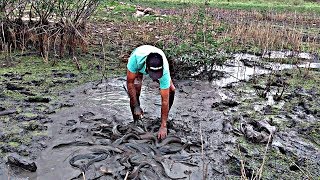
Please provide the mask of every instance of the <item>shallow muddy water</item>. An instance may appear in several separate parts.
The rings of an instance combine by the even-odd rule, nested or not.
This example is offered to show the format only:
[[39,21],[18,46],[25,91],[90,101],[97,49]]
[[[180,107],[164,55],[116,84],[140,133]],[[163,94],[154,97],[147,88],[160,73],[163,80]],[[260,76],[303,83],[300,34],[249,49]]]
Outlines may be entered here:
[[[70,165],[70,158],[76,155],[90,153],[91,149],[108,147],[106,144],[112,145],[116,140],[93,134],[101,124],[113,127],[116,125],[126,127],[126,129],[135,127],[132,122],[131,115],[128,104],[129,100],[123,85],[125,82],[123,78],[118,79],[113,79],[92,89],[92,84],[88,84],[75,90],[68,95],[64,97],[75,103],[74,107],[64,109],[58,112],[51,117],[54,123],[49,128],[51,138],[50,143],[47,149],[41,152],[36,162],[38,167],[36,173],[16,172],[10,167],[9,176],[18,178],[27,177],[31,179],[69,179],[81,177],[81,170]],[[168,150],[158,147],[161,155],[157,155],[158,161],[158,165],[153,165],[153,171],[147,172],[150,165],[143,168],[144,177],[157,177],[161,178],[161,176],[175,178],[189,177],[193,179],[201,178],[203,173],[203,166],[205,166],[207,171],[222,177],[225,170],[218,165],[224,161],[223,155],[225,152],[214,153],[219,146],[225,146],[224,141],[231,141],[231,138],[221,133],[220,130],[222,122],[221,113],[211,111],[211,104],[221,98],[217,90],[209,83],[185,81],[177,83],[178,90],[174,105],[170,114],[170,127],[168,137],[174,137],[179,139],[179,143],[169,144],[177,147],[185,145],[189,147],[178,150],[174,150],[167,146]],[[160,96],[157,84],[146,79],[143,88],[141,98],[142,107],[145,113],[144,117],[137,127],[141,128],[141,134],[156,133],[160,124],[159,118],[160,114]],[[119,164],[118,169],[114,171],[119,174],[94,174],[96,169],[98,173],[100,168],[117,168],[115,167],[108,167],[112,158],[118,158],[117,156],[133,158],[125,153],[133,153],[131,149],[126,149],[128,142],[124,142],[116,146],[124,151],[120,153],[113,153],[110,157],[93,164],[88,168],[86,176],[92,178],[105,175],[105,178],[123,178],[126,172],[132,172],[134,168],[129,168]],[[211,156],[202,157],[201,148],[200,125],[205,144],[203,148],[210,151]],[[60,144],[72,142],[88,142],[92,145],[74,145],[58,148],[52,148]],[[136,156],[146,157],[145,152],[137,151],[133,151]],[[158,168],[160,171],[164,170],[165,174],[156,175],[154,171]],[[217,132],[209,136],[205,135],[209,132]],[[133,138],[131,143],[140,139]],[[148,143],[138,145],[142,147]],[[210,160],[212,158],[216,159],[214,161]],[[219,169],[213,172],[215,168]]]
[[[266,143],[265,139],[260,139],[260,143],[253,134],[264,136],[272,133],[272,151],[283,153],[294,158],[307,159],[306,167],[310,167],[311,176],[316,178],[319,174],[320,151],[317,145],[308,140],[298,132],[308,132],[294,124],[308,122],[313,128],[319,121],[316,113],[306,113],[307,105],[294,107],[290,112],[282,110],[289,100],[274,101],[276,90],[271,90],[265,99],[257,98],[256,91],[248,89],[242,80],[247,80],[254,75],[265,74],[275,70],[296,68],[292,65],[264,63],[252,66],[250,64],[260,63],[260,59],[252,55],[242,54],[236,56],[234,60],[228,61],[224,67],[215,67],[221,71],[226,72],[226,76],[212,82],[193,80],[175,81],[177,90],[174,104],[169,114],[168,131],[168,140],[160,141],[156,139],[156,134],[160,125],[160,116],[161,102],[158,85],[147,78],[144,79],[142,93],[140,98],[144,116],[137,124],[133,124],[129,104],[129,100],[125,87],[125,78],[114,78],[100,84],[89,83],[65,93],[60,97],[61,101],[67,101],[75,106],[62,109],[55,113],[50,115],[51,122],[48,127],[49,139],[47,148],[39,153],[36,160],[37,172],[29,172],[16,167],[0,163],[0,179],[44,179],[48,180],[65,179],[91,179],[124,179],[127,175],[128,179],[142,179],[223,179],[234,176],[239,177],[241,157],[237,156],[239,146],[246,158],[254,157],[262,159],[262,150],[250,146],[264,147],[261,142]],[[266,179],[272,179],[291,169],[295,173],[295,166],[289,166],[275,160],[266,165],[272,170],[277,169]],[[315,99],[319,98],[318,94],[303,91],[291,93],[291,97],[309,96]],[[264,118],[269,112],[271,107],[281,112],[268,119]],[[318,62],[298,65],[302,67],[319,68]],[[262,124],[257,123],[258,120],[249,118],[252,114],[263,117]],[[248,163],[248,173],[252,173],[252,168],[255,164],[253,160]],[[231,88],[222,88],[231,83],[238,83]],[[264,131],[256,127],[257,124],[265,129]],[[243,138],[248,139],[243,146]],[[284,129],[282,123],[288,124]]]

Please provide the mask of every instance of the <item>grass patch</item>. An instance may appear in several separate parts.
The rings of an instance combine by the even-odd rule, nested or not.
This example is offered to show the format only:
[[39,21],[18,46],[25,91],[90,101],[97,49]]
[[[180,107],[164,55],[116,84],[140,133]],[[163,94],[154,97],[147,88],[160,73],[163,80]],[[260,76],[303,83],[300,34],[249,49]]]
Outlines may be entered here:
[[[309,12],[320,13],[320,4],[318,3],[309,2],[302,0],[284,0],[280,1],[272,0],[271,1],[265,0],[251,0],[253,1],[247,0],[221,0],[223,1],[215,0],[208,1],[209,6],[213,7],[229,9],[255,10],[265,11],[268,10],[284,11],[288,11]],[[136,0],[132,2],[128,0],[124,0],[124,2],[142,5],[142,6],[146,6],[156,8],[184,8],[189,7],[195,5],[204,4],[204,0],[140,0],[138,1]]]
[[202,2],[199,0],[198,2],[198,0],[190,2],[190,1],[172,0],[173,1],[167,0],[149,0],[151,1],[145,0],[136,0],[132,2],[129,0],[125,0],[122,2],[125,2],[129,4],[138,4],[142,6],[146,6],[154,8],[175,8],[179,9],[183,8],[190,7],[196,4],[200,4]]
[[288,11],[295,12],[295,11],[300,12],[305,12],[309,13],[311,12],[315,13],[320,14],[320,5],[315,3],[311,3],[303,2],[304,1],[298,2],[298,0],[296,1],[282,2],[275,2],[277,1],[272,2],[268,1],[264,2],[255,1],[239,2],[228,2],[224,1],[220,2],[215,1],[210,4],[211,6],[220,8],[233,9],[252,10],[267,11],[271,11],[276,10],[274,11],[284,12]]
[[293,70],[292,78],[289,78],[288,80],[288,84],[289,82],[291,88],[302,87],[307,90],[313,89],[317,90],[318,93],[320,93],[320,89],[318,85],[320,84],[320,72],[318,71],[314,71],[306,69],[301,69],[301,73],[297,70]]
[[1,93],[6,97],[9,97],[13,99],[14,100],[22,100],[24,97],[25,96],[16,91],[9,90],[5,90]]
[[35,131],[31,132],[31,134],[33,137],[40,136],[48,136],[48,132],[44,131]]
[[27,118],[33,118],[37,117],[37,114],[32,113],[28,112],[24,113],[21,113],[19,114]]
[[19,147],[20,144],[17,142],[8,142],[8,146],[9,144],[10,146],[15,148]]
[[0,118],[0,122],[7,123],[10,121],[10,117],[8,116],[1,116]]
[[121,22],[121,19],[131,19],[133,20],[132,14],[136,11],[135,7],[125,4],[125,5],[114,1],[112,2],[107,1],[103,3],[102,3],[99,7],[94,15],[93,19],[96,20],[105,20],[117,22]]

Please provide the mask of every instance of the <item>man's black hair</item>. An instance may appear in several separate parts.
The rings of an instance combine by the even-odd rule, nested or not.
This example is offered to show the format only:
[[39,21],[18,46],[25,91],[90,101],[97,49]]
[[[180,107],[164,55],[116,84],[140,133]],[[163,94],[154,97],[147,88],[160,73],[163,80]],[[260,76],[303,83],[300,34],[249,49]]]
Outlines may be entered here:
[[148,64],[146,64],[148,68],[150,65],[150,61],[153,61],[154,63],[154,59],[155,60],[159,61],[160,64],[163,64],[163,60],[161,55],[158,53],[151,53],[147,56],[146,63]]

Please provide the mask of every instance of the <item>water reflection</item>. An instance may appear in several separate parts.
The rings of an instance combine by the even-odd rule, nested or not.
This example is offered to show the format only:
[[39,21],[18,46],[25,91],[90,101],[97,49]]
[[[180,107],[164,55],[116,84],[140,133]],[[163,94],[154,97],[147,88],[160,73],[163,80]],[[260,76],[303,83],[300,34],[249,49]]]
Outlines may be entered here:
[[[227,86],[229,84],[234,83],[245,80],[249,80],[251,78],[256,75],[267,74],[273,71],[278,71],[287,69],[302,68],[320,68],[320,64],[317,60],[317,56],[307,53],[294,53],[290,51],[283,52],[277,51],[271,51],[261,56],[251,55],[253,54],[239,53],[233,55],[233,59],[227,60],[223,66],[216,66],[210,67],[204,68],[206,67],[200,67],[197,72],[190,75],[197,76],[204,72],[206,69],[210,72],[212,70],[219,71],[224,73],[224,77],[214,80],[213,83],[218,86],[223,87]],[[298,64],[285,64],[274,62],[270,62],[262,61],[262,58],[275,59],[282,59],[291,58],[293,57],[309,61],[304,63]]]

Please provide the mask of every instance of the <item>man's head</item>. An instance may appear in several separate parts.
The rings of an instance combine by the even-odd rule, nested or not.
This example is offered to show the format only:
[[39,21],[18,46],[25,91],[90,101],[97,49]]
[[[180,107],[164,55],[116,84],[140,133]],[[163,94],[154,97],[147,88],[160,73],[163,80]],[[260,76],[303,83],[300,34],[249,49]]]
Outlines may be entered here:
[[146,63],[147,73],[148,73],[151,79],[156,80],[160,79],[162,77],[163,73],[163,60],[161,55],[157,53],[151,53],[147,56]]

